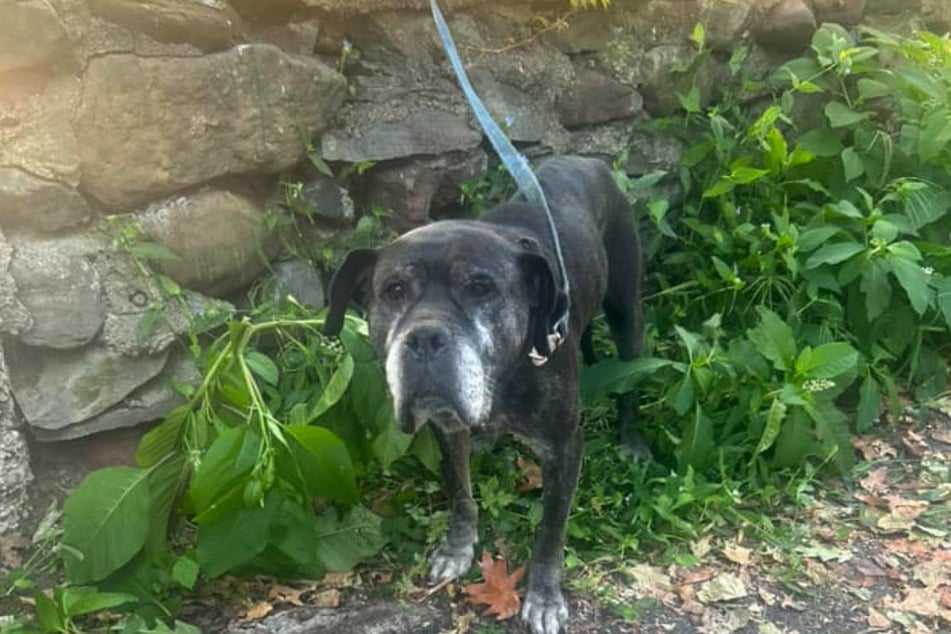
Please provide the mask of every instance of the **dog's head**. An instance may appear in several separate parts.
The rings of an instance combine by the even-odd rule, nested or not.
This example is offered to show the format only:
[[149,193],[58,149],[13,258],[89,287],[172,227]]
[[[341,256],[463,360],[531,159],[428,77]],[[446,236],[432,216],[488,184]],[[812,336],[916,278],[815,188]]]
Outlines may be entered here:
[[347,306],[353,298],[366,307],[373,347],[384,368],[399,424],[410,433],[429,420],[447,430],[485,425],[490,415],[496,386],[505,369],[526,361],[524,356],[533,345],[544,351],[558,301],[553,271],[547,259],[538,253],[534,243],[482,222],[441,221],[416,229],[380,249],[360,249],[350,252],[332,279],[325,333],[339,333]]

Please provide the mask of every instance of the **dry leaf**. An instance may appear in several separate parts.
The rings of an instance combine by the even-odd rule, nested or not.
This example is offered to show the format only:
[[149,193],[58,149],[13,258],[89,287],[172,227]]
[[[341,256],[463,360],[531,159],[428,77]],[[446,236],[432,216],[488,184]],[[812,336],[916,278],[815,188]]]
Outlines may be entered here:
[[534,490],[541,489],[543,485],[541,467],[533,461],[519,457],[516,461],[517,467],[523,473],[517,489],[521,492],[526,492]]
[[868,610],[867,622],[870,627],[874,629],[887,629],[891,627],[892,623],[890,619],[880,612],[870,607]]
[[24,560],[24,555],[31,544],[26,537],[20,534],[15,533],[0,538],[0,568],[16,568],[22,565]]
[[493,560],[487,551],[483,551],[479,566],[482,570],[484,583],[470,584],[463,587],[470,603],[488,605],[483,615],[494,615],[498,621],[510,618],[519,612],[520,598],[515,588],[525,573],[525,566],[520,567],[510,575],[507,571],[507,566],[504,560]]
[[946,444],[951,445],[951,429],[934,429],[931,434],[932,438],[936,441]]
[[244,613],[241,618],[247,621],[251,621],[260,620],[272,612],[273,606],[270,602],[264,601],[260,601],[250,606]]
[[747,590],[745,585],[741,578],[737,575],[732,573],[723,573],[702,584],[700,589],[697,593],[698,600],[704,603],[711,603],[728,601],[741,598],[747,596]]
[[690,548],[691,552],[698,560],[702,560],[711,550],[711,537],[708,534],[695,541],[690,544]]
[[320,582],[320,586],[328,588],[352,588],[355,584],[355,576],[353,571],[333,571],[325,574]]
[[877,495],[886,489],[886,481],[888,473],[886,466],[882,466],[868,473],[866,477],[862,478],[859,482],[860,486],[868,492],[872,494]]
[[723,554],[728,560],[741,566],[746,566],[750,564],[752,552],[750,549],[734,544],[726,544],[722,550]]
[[923,436],[912,429],[907,429],[902,436],[902,443],[906,450],[914,457],[922,457],[928,449],[928,445]]
[[341,597],[339,590],[335,589],[329,589],[319,592],[310,602],[310,604],[320,608],[335,608],[340,605]]
[[663,570],[643,563],[624,568],[624,573],[632,579],[633,583],[633,590],[640,594],[660,599],[672,591],[671,579]]
[[313,588],[295,588],[280,584],[275,584],[270,589],[268,593],[268,600],[275,603],[280,602],[285,603],[299,607],[305,605],[301,598],[301,594]]
[[860,452],[866,461],[880,460],[887,457],[897,458],[897,450],[886,442],[878,438],[872,439],[868,439],[860,437],[854,437],[852,441],[853,446]]

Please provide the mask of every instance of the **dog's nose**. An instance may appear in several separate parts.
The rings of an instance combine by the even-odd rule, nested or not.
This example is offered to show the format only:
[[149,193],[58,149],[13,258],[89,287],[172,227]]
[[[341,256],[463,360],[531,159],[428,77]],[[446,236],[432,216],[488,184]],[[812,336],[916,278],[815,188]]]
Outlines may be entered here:
[[424,361],[433,359],[443,352],[448,346],[450,336],[448,330],[439,324],[418,326],[406,337],[406,345],[414,356],[419,360]]

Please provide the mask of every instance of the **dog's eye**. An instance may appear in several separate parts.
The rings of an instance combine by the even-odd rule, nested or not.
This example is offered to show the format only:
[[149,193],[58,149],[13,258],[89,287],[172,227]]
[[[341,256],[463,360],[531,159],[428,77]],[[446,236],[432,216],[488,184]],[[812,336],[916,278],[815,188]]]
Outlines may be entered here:
[[386,283],[382,291],[383,298],[392,302],[398,302],[403,300],[407,294],[407,287],[403,282],[397,281]]
[[483,299],[487,297],[493,292],[494,288],[492,281],[485,277],[477,277],[470,280],[466,283],[465,290],[466,296],[471,299]]

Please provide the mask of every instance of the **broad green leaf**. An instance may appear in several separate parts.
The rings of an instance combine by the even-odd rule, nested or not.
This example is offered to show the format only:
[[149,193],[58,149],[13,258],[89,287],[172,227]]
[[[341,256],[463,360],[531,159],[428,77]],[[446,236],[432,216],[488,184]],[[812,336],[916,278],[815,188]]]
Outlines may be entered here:
[[834,342],[821,345],[815,348],[805,348],[796,361],[796,370],[797,374],[808,379],[833,379],[855,368],[858,364],[859,354],[852,346],[844,342]]
[[677,93],[679,94],[677,96],[682,108],[688,113],[695,114],[700,112],[700,93],[697,85],[693,85],[690,90],[686,95]]
[[225,430],[214,440],[202,460],[191,482],[188,495],[195,507],[195,512],[199,514],[212,505],[223,492],[247,478],[254,468],[260,453],[261,441],[256,432],[245,425]]
[[371,449],[374,456],[384,468],[388,468],[396,460],[406,454],[412,441],[412,436],[401,431],[397,426],[395,420],[390,420],[371,442]]
[[[63,553],[67,575],[71,583],[82,584],[101,580],[128,562],[144,546],[150,521],[150,498],[147,480],[150,470],[128,467],[112,467],[91,472],[64,503],[63,543],[69,547]],[[81,553],[81,559],[73,553]]]
[[138,603],[140,599],[134,595],[125,593],[113,592],[100,592],[96,588],[83,586],[70,586],[62,589],[60,600],[66,614],[72,617],[88,614],[130,604]]
[[859,433],[865,433],[871,430],[881,411],[882,403],[882,391],[877,381],[870,374],[862,384],[859,391],[859,402],[856,417],[856,431]]
[[865,246],[857,242],[848,241],[850,242],[838,242],[824,245],[815,251],[807,260],[805,265],[807,269],[813,269],[826,264],[838,264],[848,259],[865,250]]
[[835,466],[837,471],[842,474],[848,473],[854,465],[854,455],[851,443],[851,435],[848,424],[848,419],[832,402],[817,399],[812,403],[806,405],[804,409],[815,424],[816,431],[827,457],[832,455],[832,462]]
[[164,462],[153,467],[148,478],[148,483],[151,506],[148,534],[145,546],[145,553],[156,558],[165,556],[167,549],[167,536],[173,516],[173,511],[189,476],[189,466],[183,453],[170,457]]
[[891,301],[892,289],[888,279],[888,273],[880,258],[872,258],[863,269],[860,285],[860,289],[865,297],[866,317],[869,322],[873,321],[886,311]]
[[651,188],[663,179],[667,175],[667,171],[663,170],[657,170],[629,180],[627,186],[632,191],[647,189]]
[[894,94],[894,88],[884,83],[877,80],[866,78],[860,78],[857,83],[858,92],[860,97],[865,100],[891,96]]
[[747,184],[755,182],[763,178],[769,174],[769,170],[747,167],[736,167],[730,172],[729,179],[736,184]]
[[431,474],[439,476],[441,472],[440,467],[442,456],[440,448],[431,426],[425,426],[418,432],[414,436],[410,447],[410,451]]
[[898,227],[893,223],[883,219],[875,221],[871,232],[873,237],[888,243],[892,242],[897,238],[899,231]]
[[354,359],[349,353],[344,356],[325,387],[318,400],[314,405],[309,414],[309,421],[316,420],[338,402],[347,391],[354,374]]
[[939,277],[937,284],[937,304],[941,311],[948,329],[951,329],[951,278],[945,277]]
[[208,578],[215,578],[227,572],[237,570],[251,561],[268,546],[271,527],[283,501],[275,489],[271,489],[264,497],[263,504],[259,506],[233,508],[214,521],[199,525],[197,546],[195,553],[201,569]]
[[849,182],[863,175],[865,171],[862,160],[857,151],[852,147],[846,147],[841,154],[841,159],[843,164],[845,180]]
[[67,631],[65,622],[57,607],[56,603],[43,591],[34,592],[34,610],[36,615],[37,625],[41,628],[43,633],[50,632],[62,632]]
[[825,243],[833,236],[841,232],[840,228],[830,225],[826,225],[803,231],[798,237],[796,243],[800,251],[806,253],[813,251]]
[[665,368],[672,367],[681,371],[685,369],[683,365],[670,360],[653,357],[643,357],[628,361],[622,361],[616,358],[606,359],[588,367],[584,367],[581,372],[581,395],[583,400],[587,402],[593,402],[610,394],[621,394],[629,392],[643,381]]
[[748,331],[749,339],[756,345],[759,352],[773,363],[774,367],[779,370],[787,371],[793,368],[796,346],[792,328],[775,313],[764,307],[757,307],[761,317],[761,323]]
[[310,425],[289,425],[284,428],[293,440],[290,440],[292,464],[279,464],[278,469],[293,472],[304,486],[309,497],[318,497],[353,503],[358,500],[358,496],[353,467],[349,453],[343,441],[331,431],[322,427]]
[[814,129],[803,134],[796,139],[797,146],[814,155],[820,157],[833,157],[841,154],[843,147],[841,142],[834,131],[827,129]]
[[305,506],[287,498],[283,503],[272,527],[272,544],[278,551],[289,559],[291,564],[269,556],[273,551],[269,550],[260,557],[266,561],[255,562],[256,566],[272,571],[276,574],[287,574],[288,568],[312,575],[319,566],[318,551],[317,546],[319,539],[317,518],[309,504]]
[[736,183],[728,177],[721,177],[710,187],[703,192],[702,196],[705,198],[713,198],[730,192],[735,189]]
[[136,463],[142,467],[149,467],[157,463],[166,456],[180,448],[181,439],[191,412],[189,404],[185,404],[177,408],[167,415],[163,422],[146,433],[140,441],[135,454]]
[[768,414],[765,427],[761,436],[754,454],[757,455],[762,453],[769,449],[775,442],[782,428],[782,424],[786,416],[787,406],[777,399],[773,401]]
[[382,521],[380,517],[361,506],[355,506],[341,516],[335,508],[327,509],[317,517],[318,532],[317,545],[318,558],[326,569],[334,571],[350,570],[358,563],[376,554],[387,543],[381,532]]
[[867,112],[859,112],[852,109],[844,103],[837,101],[831,101],[826,106],[824,111],[832,128],[839,128],[852,126],[867,119],[869,115]]
[[931,303],[928,284],[928,277],[919,264],[901,257],[890,256],[887,261],[892,272],[906,292],[912,307],[919,316],[924,314]]
[[170,576],[178,585],[186,589],[191,590],[197,582],[200,570],[199,564],[195,560],[190,557],[182,555],[176,558],[171,570]]
[[910,221],[913,229],[917,230],[944,217],[951,209],[951,195],[946,191],[938,189],[929,185],[906,190],[903,195],[904,203],[904,212]]
[[255,350],[247,349],[244,353],[244,361],[253,373],[270,385],[276,386],[279,380],[279,371],[275,363],[267,356]]
[[677,456],[680,474],[687,473],[688,467],[696,471],[702,471],[706,469],[716,449],[716,444],[714,440],[712,423],[702,410],[700,404],[695,404],[694,409],[694,415],[688,420],[683,437],[675,452]]

